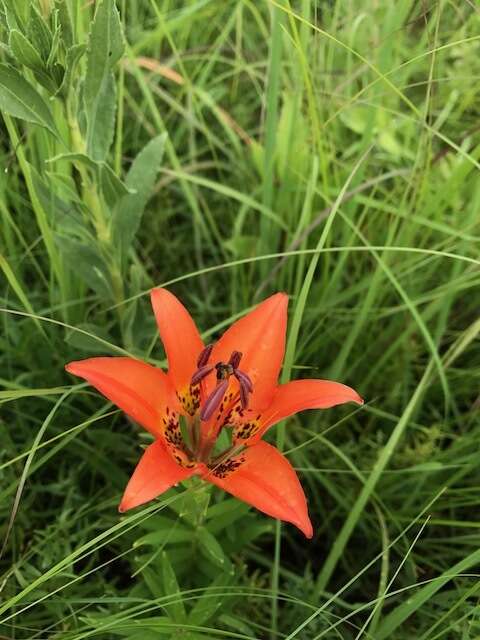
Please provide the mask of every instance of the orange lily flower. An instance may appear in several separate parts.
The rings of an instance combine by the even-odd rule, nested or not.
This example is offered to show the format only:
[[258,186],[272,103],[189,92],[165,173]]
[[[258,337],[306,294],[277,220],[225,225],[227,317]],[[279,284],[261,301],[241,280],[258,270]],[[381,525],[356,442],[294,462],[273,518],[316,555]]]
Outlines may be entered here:
[[[153,499],[181,481],[196,474],[270,516],[295,524],[310,539],[313,534],[305,496],[295,471],[286,458],[274,447],[260,439],[272,425],[302,410],[325,408],[352,401],[362,405],[363,401],[354,390],[340,383],[324,380],[300,380],[278,385],[277,381],[284,355],[287,320],[287,294],[278,293],[265,300],[248,314],[233,324],[215,344],[205,347],[193,319],[177,298],[164,288],[151,291],[151,301],[168,361],[168,373],[139,360],[126,357],[97,357],[69,363],[65,370],[83,378],[153,435],[155,440],[144,452],[125,490],[119,509],[123,512]],[[229,430],[230,444],[226,450],[218,451],[217,439],[223,428]]]

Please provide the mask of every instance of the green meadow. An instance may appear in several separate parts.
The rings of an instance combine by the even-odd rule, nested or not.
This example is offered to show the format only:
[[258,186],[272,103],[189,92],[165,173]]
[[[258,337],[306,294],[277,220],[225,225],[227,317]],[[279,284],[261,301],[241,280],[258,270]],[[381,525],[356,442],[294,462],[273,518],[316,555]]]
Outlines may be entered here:
[[[0,639],[5,640],[208,640],[220,639],[294,640],[474,640],[480,638],[480,243],[480,7],[475,0],[142,0],[0,0]],[[92,387],[64,371],[65,363],[95,356],[130,356],[167,368],[148,294],[153,287],[166,287],[186,304],[208,344],[265,298],[281,290],[289,295],[287,348],[280,380],[315,378],[337,380],[356,389],[366,402],[300,413],[271,429],[264,439],[281,449],[297,472],[306,493],[315,536],[309,541],[293,525],[276,520],[197,478],[178,485],[147,504],[120,515],[118,505],[131,473],[152,437]]]

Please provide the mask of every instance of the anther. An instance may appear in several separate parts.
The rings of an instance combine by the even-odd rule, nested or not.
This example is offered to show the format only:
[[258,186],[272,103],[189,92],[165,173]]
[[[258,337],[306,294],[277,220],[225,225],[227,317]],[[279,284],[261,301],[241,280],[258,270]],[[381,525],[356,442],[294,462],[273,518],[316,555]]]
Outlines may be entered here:
[[244,383],[243,384],[249,393],[253,393],[253,385],[251,380],[249,376],[245,373],[237,369],[234,373],[235,377],[236,376],[240,383]]
[[203,367],[207,364],[214,346],[215,345],[211,344],[205,347],[202,351],[198,357],[197,362],[197,366],[199,369]]
[[248,407],[248,396],[253,390],[253,385],[249,376],[240,370],[236,369],[234,372],[234,374],[237,379],[239,383],[240,397],[241,405],[244,410]]
[[242,357],[242,353],[237,351],[233,351],[231,355],[229,361],[228,365],[229,364],[236,370],[239,365]]
[[206,421],[210,419],[221,402],[229,384],[228,379],[226,379],[218,383],[214,390],[207,399],[204,404],[201,410],[200,417],[202,421]]
[[193,385],[197,384],[203,380],[206,376],[210,374],[210,372],[214,369],[214,365],[206,365],[199,367],[195,373],[193,375],[191,381],[191,385]]

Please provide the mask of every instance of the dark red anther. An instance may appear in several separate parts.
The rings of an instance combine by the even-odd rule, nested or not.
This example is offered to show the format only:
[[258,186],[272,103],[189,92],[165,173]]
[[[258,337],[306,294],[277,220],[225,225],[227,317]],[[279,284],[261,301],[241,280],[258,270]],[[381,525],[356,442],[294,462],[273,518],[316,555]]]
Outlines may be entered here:
[[199,368],[193,375],[191,381],[191,385],[193,385],[197,384],[203,380],[206,376],[210,374],[210,372],[214,369],[214,365],[206,365],[199,367]]
[[202,421],[206,421],[210,419],[220,404],[227,389],[229,382],[227,378],[218,384],[214,390],[209,396],[205,402],[201,410],[200,417]]
[[237,369],[239,364],[242,357],[242,353],[237,351],[233,351],[231,355],[229,361],[228,365],[229,364],[234,368],[232,369]]
[[253,392],[253,384],[249,376],[245,373],[240,370],[237,369],[234,373],[234,374],[241,385],[243,384],[243,385],[248,392],[251,393]]
[[245,410],[248,406],[248,392],[243,383],[242,380],[237,378],[239,381],[239,388],[241,407],[242,405],[242,410]]
[[214,346],[215,345],[211,344],[205,347],[200,354],[197,360],[197,366],[199,369],[203,367],[207,364]]

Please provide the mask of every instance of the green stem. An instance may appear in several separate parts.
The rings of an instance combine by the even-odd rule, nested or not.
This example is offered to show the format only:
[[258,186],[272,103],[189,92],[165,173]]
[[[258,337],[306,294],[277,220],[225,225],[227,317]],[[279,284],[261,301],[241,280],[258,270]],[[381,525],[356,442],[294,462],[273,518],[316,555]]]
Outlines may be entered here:
[[[91,219],[96,232],[100,247],[108,267],[110,275],[114,300],[120,320],[125,316],[122,304],[124,298],[124,290],[122,274],[118,262],[115,258],[115,249],[112,244],[111,230],[101,197],[98,192],[97,186],[90,176],[87,169],[81,162],[76,162],[75,166],[81,176],[82,197],[91,215]],[[79,127],[78,121],[68,100],[66,101],[65,108],[70,135],[72,150],[77,153],[86,154],[86,144]]]

